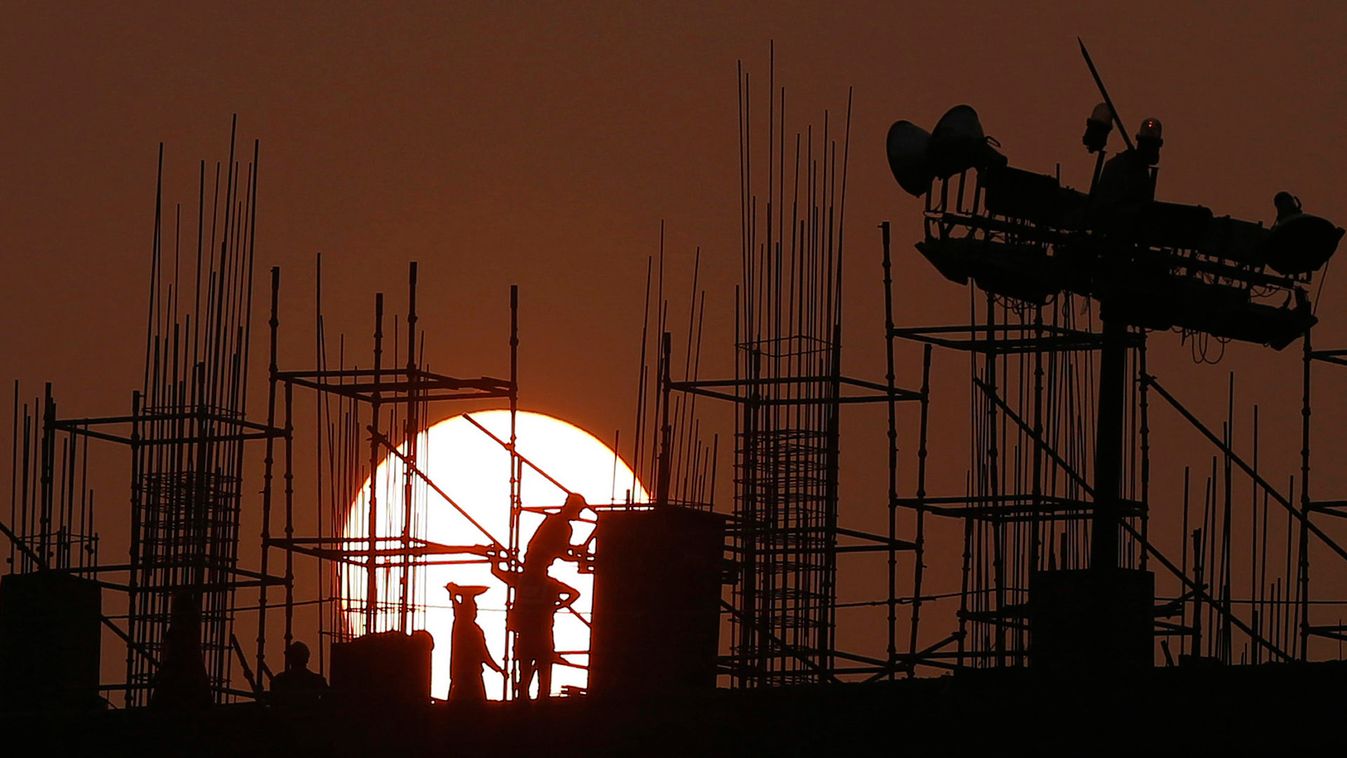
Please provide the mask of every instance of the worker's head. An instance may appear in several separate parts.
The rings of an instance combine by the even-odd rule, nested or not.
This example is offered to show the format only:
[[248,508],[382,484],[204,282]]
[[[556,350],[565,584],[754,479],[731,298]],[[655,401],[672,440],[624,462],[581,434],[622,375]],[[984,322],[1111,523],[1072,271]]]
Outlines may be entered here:
[[455,620],[472,621],[476,619],[478,609],[475,595],[463,594],[460,599],[456,598],[453,609]]
[[1274,205],[1276,209],[1278,221],[1301,212],[1301,204],[1298,198],[1288,192],[1283,191],[1277,193],[1274,198]]
[[307,669],[310,658],[310,653],[309,649],[305,643],[298,641],[294,641],[285,650],[284,657],[287,670],[294,670]]
[[561,514],[569,519],[577,518],[580,514],[588,505],[583,496],[578,493],[573,492],[568,494],[565,502],[561,510]]
[[468,586],[460,585],[454,582],[450,582],[445,585],[445,589],[450,593],[455,619],[458,620],[475,621],[478,609],[476,600],[477,596],[487,590],[485,586],[472,585]]

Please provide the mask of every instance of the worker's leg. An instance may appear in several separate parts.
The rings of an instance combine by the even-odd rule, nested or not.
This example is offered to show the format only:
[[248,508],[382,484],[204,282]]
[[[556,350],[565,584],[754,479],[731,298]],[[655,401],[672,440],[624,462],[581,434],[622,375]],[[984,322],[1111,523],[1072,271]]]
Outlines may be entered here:
[[537,660],[531,651],[521,646],[516,649],[519,666],[519,682],[518,697],[526,700],[531,698],[529,692],[537,665]]
[[539,671],[539,699],[550,698],[553,664],[556,658],[555,645],[552,628],[550,624],[544,635],[540,635],[542,638],[540,648],[537,652]]
[[545,699],[550,697],[551,693],[552,667],[552,657],[549,655],[545,657],[540,656],[538,664],[539,686],[539,699]]

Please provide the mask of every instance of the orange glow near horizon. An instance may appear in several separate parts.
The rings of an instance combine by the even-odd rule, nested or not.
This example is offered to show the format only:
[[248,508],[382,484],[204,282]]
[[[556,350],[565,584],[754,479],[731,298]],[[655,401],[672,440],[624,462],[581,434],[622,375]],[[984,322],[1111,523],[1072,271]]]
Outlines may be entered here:
[[[501,543],[508,543],[510,457],[507,451],[460,415],[436,423],[418,437],[418,460],[426,475]],[[627,501],[647,502],[648,494],[627,464],[611,448],[587,432],[564,421],[543,414],[520,411],[517,416],[518,452],[593,505]],[[411,626],[428,630],[434,638],[432,696],[446,698],[449,685],[449,643],[453,614],[444,584],[483,585],[490,587],[479,599],[478,619],[492,656],[504,665],[505,627],[505,588],[482,561],[427,566],[418,570],[417,582],[424,590],[414,601],[425,609],[424,619]],[[448,502],[418,482],[414,503],[424,503],[416,533],[433,543],[456,546],[485,545],[491,541]],[[376,491],[378,535],[401,535],[403,494],[402,464],[390,455],[378,466]],[[338,569],[338,586],[346,600],[342,609],[348,631],[357,636],[365,631],[366,569],[341,562]],[[562,610],[555,618],[555,647],[570,662],[587,665],[589,655],[569,652],[589,650],[589,629],[576,615]],[[523,507],[556,507],[564,501],[565,493],[525,464],[520,484]],[[574,610],[587,621],[591,616],[593,575],[580,573],[575,563],[557,561],[550,574],[580,591]],[[367,533],[369,482],[367,478],[351,505],[343,533],[347,538],[363,538]],[[509,440],[509,411],[495,410],[467,414],[502,440]],[[587,670],[558,664],[554,669],[552,689],[555,695],[566,685],[586,686]],[[400,571],[381,571],[380,598],[396,598]],[[540,514],[524,512],[520,524],[521,551],[543,518]],[[487,669],[483,677],[489,698],[500,699],[504,691],[503,677]],[[592,530],[593,511],[586,511],[575,525],[573,543],[583,543]],[[380,608],[377,629],[397,629],[398,608]],[[431,556],[429,560],[479,560],[470,554]]]

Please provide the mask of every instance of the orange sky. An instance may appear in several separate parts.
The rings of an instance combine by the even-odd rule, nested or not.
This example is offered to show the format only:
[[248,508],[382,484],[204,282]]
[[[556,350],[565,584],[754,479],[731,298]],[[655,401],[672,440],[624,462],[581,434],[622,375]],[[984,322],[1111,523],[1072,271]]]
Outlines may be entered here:
[[[0,308],[2,365],[33,394],[53,379],[65,414],[122,412],[140,373],[157,142],[166,142],[167,201],[194,204],[197,159],[224,158],[230,114],[238,112],[242,138],[263,140],[256,263],[284,268],[283,364],[302,365],[312,356],[310,272],[315,251],[324,252],[329,330],[365,340],[377,288],[401,309],[407,260],[421,261],[421,316],[432,361],[448,374],[504,373],[507,286],[522,286],[522,389],[527,407],[564,417],[606,439],[632,418],[644,272],[665,218],[675,309],[685,302],[693,245],[701,245],[708,296],[707,359],[712,372],[729,372],[734,283],[739,265],[735,63],[742,57],[759,80],[766,77],[768,41],[776,41],[779,80],[788,86],[796,125],[844,107],[848,85],[856,87],[847,217],[848,372],[875,379],[884,374],[877,222],[894,220],[900,322],[956,321],[967,297],[910,251],[919,234],[917,203],[895,187],[883,158],[883,136],[895,118],[929,125],[953,103],[971,102],[1014,164],[1086,184],[1091,163],[1078,143],[1084,119],[1098,98],[1074,42],[1085,38],[1125,120],[1159,116],[1166,127],[1158,195],[1270,222],[1275,191],[1292,190],[1311,211],[1345,223],[1347,82],[1340,65],[1347,7],[1339,3],[1109,3],[523,4],[506,8],[352,4],[110,5],[7,2],[0,32]],[[1151,367],[1205,418],[1220,418],[1227,372],[1237,369],[1241,406],[1260,402],[1269,438],[1298,439],[1298,355],[1232,344],[1222,365],[1195,367],[1175,334],[1152,339]],[[843,519],[876,524],[882,504],[882,421],[860,419],[844,452]],[[1321,300],[1318,345],[1347,344],[1347,275],[1330,273]],[[955,450],[936,473],[938,489],[962,486],[965,385],[952,384],[953,420],[933,433]],[[1323,461],[1347,449],[1332,431],[1347,421],[1347,407],[1327,389],[1316,411]],[[1297,450],[1290,443],[1265,457],[1289,475]],[[1347,491],[1347,478],[1328,471],[1319,480],[1334,495]],[[914,385],[916,364],[905,354],[899,382]],[[102,496],[106,516],[118,498]]]

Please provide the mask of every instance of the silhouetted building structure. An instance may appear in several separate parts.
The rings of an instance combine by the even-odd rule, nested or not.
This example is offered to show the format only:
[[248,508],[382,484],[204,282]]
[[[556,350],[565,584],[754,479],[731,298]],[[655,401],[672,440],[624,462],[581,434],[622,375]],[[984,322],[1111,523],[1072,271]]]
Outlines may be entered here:
[[[972,446],[966,495],[934,498],[925,493],[926,399],[922,399],[916,496],[893,501],[914,512],[918,547],[908,665],[998,668],[1031,664],[1038,672],[1113,672],[1149,668],[1158,636],[1181,641],[1180,661],[1209,657],[1233,664],[1235,635],[1242,635],[1249,659],[1306,659],[1309,536],[1345,558],[1347,551],[1311,523],[1309,497],[1298,507],[1257,472],[1257,445],[1252,466],[1234,450],[1233,379],[1224,436],[1213,433],[1147,371],[1147,332],[1173,328],[1205,347],[1208,336],[1264,344],[1278,350],[1304,338],[1308,398],[1309,330],[1317,321],[1309,300],[1311,276],[1335,251],[1344,231],[1322,218],[1307,216],[1287,192],[1275,198],[1278,221],[1270,230],[1255,222],[1216,216],[1204,206],[1155,201],[1155,169],[1162,140],[1160,121],[1147,118],[1121,155],[1104,162],[1108,131],[1122,123],[1082,43],[1081,50],[1105,100],[1088,118],[1083,143],[1097,157],[1089,192],[1078,192],[1054,177],[1014,168],[992,150],[971,107],[956,105],[940,120],[962,139],[938,139],[907,121],[896,122],[888,132],[888,163],[900,187],[923,200],[920,253],[951,282],[976,285],[968,324],[894,328],[887,223],[883,232],[891,357],[894,338],[924,344],[924,373],[928,376],[933,346],[967,353],[973,371]],[[1179,556],[1166,556],[1150,537],[1150,404],[1157,395],[1211,442],[1225,462],[1224,510],[1217,510],[1216,457],[1200,524],[1190,532],[1186,471]],[[962,518],[965,532],[956,630],[945,639],[921,649],[916,628],[922,603],[922,528],[931,514]],[[1267,572],[1268,502],[1286,509],[1286,572],[1269,599],[1263,575],[1244,602],[1235,600],[1231,580],[1231,481],[1236,469],[1248,476],[1255,493],[1255,532],[1263,541],[1250,560]],[[1163,567],[1175,584],[1177,598],[1157,607],[1152,566]],[[1306,399],[1301,484],[1308,486],[1309,410]],[[1298,556],[1294,609],[1289,606],[1292,554]],[[1083,376],[1091,379],[1086,395],[1062,389]]]
[[47,571],[27,574],[9,574],[0,579],[0,709],[27,710],[42,708],[74,709],[100,707],[103,703],[99,693],[101,590],[95,582],[68,574]]
[[724,568],[724,515],[682,507],[657,507],[651,510],[602,512],[598,518],[589,691],[598,696],[611,697],[714,689],[716,683],[721,597]]
[[1030,639],[1029,657],[1032,667],[1044,673],[1060,677],[1110,677],[1151,668],[1154,656],[1154,576],[1151,572],[1132,569],[1088,569],[1039,571],[1030,576],[1028,615]]
[[394,631],[370,634],[345,642],[331,644],[331,692],[343,700],[383,705],[394,704],[423,704],[429,702],[431,686],[431,654],[434,647],[434,637],[424,630],[417,630],[409,635]]
[[[931,135],[903,121],[890,133],[890,164],[902,188],[925,199],[923,253],[948,279],[975,284],[967,325],[895,328],[888,225],[883,226],[888,366],[883,385],[842,375],[841,211],[846,161],[809,158],[810,200],[788,246],[780,237],[784,218],[745,209],[744,284],[732,380],[670,379],[669,332],[661,336],[660,458],[655,505],[599,515],[589,697],[537,708],[442,709],[430,705],[431,636],[417,631],[419,570],[434,556],[485,556],[511,590],[507,617],[513,640],[511,696],[526,698],[536,675],[541,697],[550,695],[554,615],[574,602],[577,592],[546,573],[558,558],[588,563],[570,539],[584,501],[576,496],[546,518],[519,561],[520,457],[510,441],[510,535],[487,547],[432,544],[417,530],[427,479],[417,464],[417,426],[432,401],[501,399],[517,405],[512,323],[511,378],[463,380],[431,373],[416,358],[415,269],[411,272],[405,369],[382,366],[383,298],[376,300],[374,368],[283,372],[275,365],[277,272],[273,271],[270,409],[267,424],[246,424],[232,410],[184,435],[172,431],[181,414],[207,409],[174,401],[185,376],[153,381],[133,416],[136,464],[132,513],[145,540],[135,556],[127,692],[145,689],[144,672],[155,672],[153,705],[197,709],[227,694],[231,637],[239,480],[242,439],[267,439],[262,548],[285,550],[285,640],[292,638],[295,554],[364,566],[368,592],[318,586],[331,611],[320,631],[340,640],[331,646],[332,693],[313,718],[343,751],[615,753],[680,749],[689,753],[855,752],[849,741],[904,739],[903,748],[1006,748],[1007,736],[1074,752],[1120,732],[1119,743],[1155,739],[1123,728],[1181,713],[1197,727],[1183,739],[1210,749],[1243,739],[1210,723],[1296,724],[1297,729],[1233,745],[1284,748],[1332,740],[1333,699],[1293,696],[1344,686],[1342,662],[1310,663],[1309,639],[1347,640],[1347,628],[1310,594],[1310,549],[1347,554],[1314,520],[1347,514],[1347,501],[1310,497],[1310,369],[1316,361],[1347,365],[1347,351],[1310,349],[1310,274],[1331,256],[1343,232],[1279,192],[1273,228],[1153,199],[1158,124],[1144,125],[1136,146],[1104,164],[1111,104],[1092,114],[1084,143],[1100,156],[1090,194],[1006,164],[967,105],[950,109]],[[76,469],[52,465],[54,430],[73,434],[92,420],[62,420],[46,405],[36,510],[23,510],[20,574],[0,583],[0,688],[56,703],[97,687],[96,622],[118,629],[97,607],[97,584],[44,570],[47,557],[82,571],[84,514],[61,521],[51,483]],[[1232,433],[1214,435],[1146,370],[1147,330],[1171,326],[1281,347],[1304,336],[1303,440],[1299,503],[1262,477],[1236,453]],[[1165,400],[1213,443],[1226,462],[1225,514],[1218,509],[1215,458],[1207,501],[1189,529],[1186,475],[1180,557],[1166,558],[1151,535],[1149,402]],[[316,390],[332,438],[329,530],[346,528],[351,483],[368,482],[367,532],[294,537],[291,394],[295,387]],[[888,526],[881,534],[839,524],[840,408],[863,401],[888,405]],[[680,484],[671,466],[680,450],[668,403],[674,391],[735,403],[734,505],[729,524],[696,494],[707,481],[694,462]],[[964,492],[943,497],[926,492],[932,348],[962,353],[973,373],[969,473]],[[1263,577],[1245,599],[1231,589],[1230,477],[1241,470],[1252,483],[1256,565],[1267,574],[1268,502],[1286,510],[1286,568],[1269,596]],[[450,700],[483,700],[482,665],[492,666],[471,590],[454,585]],[[286,743],[285,716],[250,704],[213,709],[210,737],[229,749],[239,742]],[[883,601],[839,601],[837,560],[843,552],[888,558]],[[839,649],[836,611],[865,606],[887,612],[886,652],[872,655]],[[170,734],[190,720],[129,711],[66,718],[97,736]],[[271,689],[276,702],[313,702],[323,683],[302,643],[293,643]],[[911,497],[899,496],[896,404],[919,405]],[[390,499],[375,472],[382,455],[396,456],[403,471],[401,528],[381,530],[375,496]],[[942,595],[922,585],[927,556],[961,558],[959,591]],[[922,346],[921,390],[899,390],[893,352],[901,340]],[[956,629],[920,636],[923,604],[957,600]],[[963,527],[963,550],[927,547],[923,524],[937,516]],[[257,683],[265,673],[266,561],[247,586],[260,587]],[[226,473],[173,463],[195,443]],[[776,691],[710,693],[718,672],[739,688],[796,684]],[[178,592],[168,614],[161,601],[185,583],[223,599],[203,613],[199,592]],[[881,682],[938,669],[957,675],[937,681]],[[774,146],[782,172],[765,196],[785,196],[785,148]],[[1177,639],[1179,666],[1152,669],[1157,638],[1169,662]],[[730,654],[717,659],[721,620],[734,631]],[[900,553],[913,585],[909,597],[897,595]],[[1159,568],[1176,592],[1156,606]],[[559,723],[586,738],[553,745]],[[272,497],[284,506],[284,527],[272,531]],[[375,705],[387,707],[388,719],[367,717]],[[179,346],[155,330],[156,347]]]

